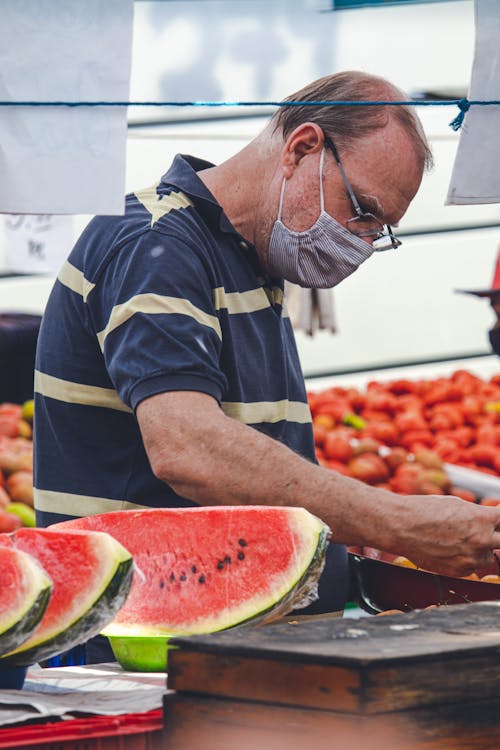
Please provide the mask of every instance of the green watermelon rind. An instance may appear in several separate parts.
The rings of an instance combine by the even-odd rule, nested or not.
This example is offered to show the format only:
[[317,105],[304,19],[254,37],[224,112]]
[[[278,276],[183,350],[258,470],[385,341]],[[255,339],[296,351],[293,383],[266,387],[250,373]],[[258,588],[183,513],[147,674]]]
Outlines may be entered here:
[[[296,581],[292,582],[287,592],[250,617],[244,617],[215,628],[211,628],[209,632],[215,632],[249,624],[265,624],[285,615],[296,608],[302,608],[317,598],[318,581],[324,567],[326,551],[331,532],[327,525],[316,518],[314,519],[321,525],[318,532],[316,545],[310,561],[304,569],[302,574]],[[208,632],[201,625],[188,633],[178,630],[169,632],[148,626],[142,628],[136,623],[128,625],[122,622],[116,624],[112,622],[102,631],[103,635],[112,637],[143,636],[167,636],[194,635]]]
[[33,560],[29,568],[29,573],[33,587],[38,587],[38,594],[30,601],[28,595],[25,600],[26,610],[22,613],[2,613],[5,617],[10,616],[12,624],[8,625],[0,634],[0,657],[22,645],[30,636],[41,620],[47,608],[50,599],[52,588],[51,580],[38,564]]
[[133,574],[133,561],[131,555],[119,562],[105,589],[86,613],[63,630],[54,636],[30,648],[23,650],[22,646],[15,651],[2,657],[0,661],[0,667],[28,666],[35,663],[55,656],[99,634],[102,629],[116,614],[123,605],[130,590]]

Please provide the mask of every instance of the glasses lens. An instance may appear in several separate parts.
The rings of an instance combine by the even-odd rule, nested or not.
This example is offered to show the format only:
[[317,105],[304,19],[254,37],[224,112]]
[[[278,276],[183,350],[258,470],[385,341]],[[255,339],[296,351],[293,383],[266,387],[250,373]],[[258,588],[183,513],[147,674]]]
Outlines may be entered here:
[[347,228],[359,237],[380,237],[384,232],[384,226],[380,223],[376,217],[369,213],[365,213],[347,220]]
[[384,234],[378,238],[373,241],[372,245],[375,251],[379,252],[394,249],[401,246],[402,242],[397,238],[393,234],[391,229],[388,225],[388,234]]

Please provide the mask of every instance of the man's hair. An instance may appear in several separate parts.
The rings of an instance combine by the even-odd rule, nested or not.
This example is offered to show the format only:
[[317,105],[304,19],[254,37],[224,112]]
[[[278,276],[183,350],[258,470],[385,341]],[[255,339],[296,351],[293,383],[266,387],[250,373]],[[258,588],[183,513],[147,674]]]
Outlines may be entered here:
[[[336,106],[332,105],[296,105],[292,106],[281,106],[273,118],[275,129],[281,128],[284,139],[297,127],[305,122],[313,122],[320,126],[341,147],[349,148],[355,140],[361,138],[376,129],[385,127],[391,117],[401,125],[410,137],[422,168],[430,169],[433,163],[432,154],[420,121],[413,107],[401,105]],[[313,82],[286,98],[282,102],[303,101],[407,101],[406,95],[395,86],[383,78],[358,71],[345,71],[323,77]]]

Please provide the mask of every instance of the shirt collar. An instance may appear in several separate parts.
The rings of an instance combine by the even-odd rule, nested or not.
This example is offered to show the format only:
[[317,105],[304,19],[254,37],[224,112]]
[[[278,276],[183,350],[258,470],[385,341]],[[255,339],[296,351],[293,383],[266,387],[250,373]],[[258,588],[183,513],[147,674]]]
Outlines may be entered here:
[[161,185],[177,188],[188,196],[193,199],[199,212],[207,222],[218,227],[221,231],[231,233],[238,237],[242,237],[232,225],[218,202],[198,176],[197,172],[215,166],[210,162],[188,155],[178,154],[167,172],[161,177]]

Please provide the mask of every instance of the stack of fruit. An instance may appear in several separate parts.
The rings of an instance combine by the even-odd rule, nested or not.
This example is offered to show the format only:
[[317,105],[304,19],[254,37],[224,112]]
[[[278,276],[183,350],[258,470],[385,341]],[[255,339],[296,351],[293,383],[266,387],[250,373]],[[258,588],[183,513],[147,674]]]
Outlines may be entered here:
[[[396,380],[386,383],[370,382],[365,390],[335,387],[319,392],[309,393],[317,455],[323,465],[371,484],[405,494],[454,494],[471,501],[480,500],[472,493],[452,485],[442,465],[447,462],[500,477],[500,375],[485,381],[465,370],[458,370],[451,377],[420,381]],[[482,504],[497,504],[500,500],[496,498],[480,498]]]
[[29,400],[22,405],[17,404],[5,403],[0,404],[0,532],[7,532],[12,531],[21,526],[35,526],[35,516],[33,508],[33,477],[32,470],[33,464],[32,435],[33,401]]

